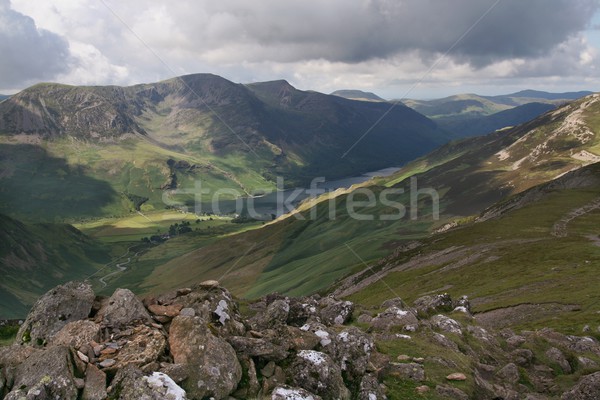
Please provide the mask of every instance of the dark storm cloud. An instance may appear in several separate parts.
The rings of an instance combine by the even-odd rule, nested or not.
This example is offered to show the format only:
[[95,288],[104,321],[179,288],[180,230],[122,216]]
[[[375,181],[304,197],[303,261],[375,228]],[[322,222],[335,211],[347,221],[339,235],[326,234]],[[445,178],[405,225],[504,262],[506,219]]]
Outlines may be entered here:
[[68,42],[59,36],[43,29],[38,29],[33,19],[11,9],[9,0],[0,0],[0,87],[11,88],[16,88],[28,82],[53,78],[58,74],[68,71],[69,53]]
[[[473,28],[453,49],[451,57],[479,67],[503,59],[536,57],[545,54],[570,37],[585,29],[598,5],[598,0],[501,0],[473,27],[497,0],[382,0],[360,1],[335,0],[321,1],[278,1],[242,2],[225,0],[214,5],[207,5],[199,22],[200,32],[195,32],[198,39],[208,40],[204,45],[211,47],[233,42],[239,43],[242,53],[247,43],[245,58],[289,62],[312,59],[320,59],[353,63],[379,58],[383,59],[410,51],[417,51],[424,58],[447,51],[465,32]],[[217,28],[225,24],[227,29]]]

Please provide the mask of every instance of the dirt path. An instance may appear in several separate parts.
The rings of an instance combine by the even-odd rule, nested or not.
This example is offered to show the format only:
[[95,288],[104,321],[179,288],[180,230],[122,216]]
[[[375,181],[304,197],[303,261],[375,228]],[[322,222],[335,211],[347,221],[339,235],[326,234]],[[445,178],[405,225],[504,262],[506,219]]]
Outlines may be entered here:
[[564,216],[559,221],[555,223],[551,230],[551,234],[556,237],[566,237],[568,234],[567,227],[569,223],[573,220],[586,214],[596,209],[600,208],[600,198],[598,198],[593,201],[581,207],[572,210]]

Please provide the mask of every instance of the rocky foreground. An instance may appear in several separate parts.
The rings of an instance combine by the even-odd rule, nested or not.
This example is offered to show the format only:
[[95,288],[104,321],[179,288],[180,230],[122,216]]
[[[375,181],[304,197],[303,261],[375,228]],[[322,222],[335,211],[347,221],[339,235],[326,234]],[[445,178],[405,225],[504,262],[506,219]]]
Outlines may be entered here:
[[0,348],[0,399],[136,399],[349,399],[372,400],[389,398],[466,399],[600,399],[600,343],[592,337],[566,336],[548,329],[517,334],[509,330],[493,332],[478,326],[470,314],[469,302],[465,297],[455,301],[443,294],[419,298],[411,308],[398,298],[385,301],[379,310],[359,310],[353,303],[330,297],[287,298],[274,293],[252,304],[242,313],[229,292],[214,281],[208,281],[191,288],[181,289],[153,298],[139,299],[128,289],[119,289],[109,298],[97,297],[87,283],[71,282],[53,289],[40,298],[21,327],[14,346]]

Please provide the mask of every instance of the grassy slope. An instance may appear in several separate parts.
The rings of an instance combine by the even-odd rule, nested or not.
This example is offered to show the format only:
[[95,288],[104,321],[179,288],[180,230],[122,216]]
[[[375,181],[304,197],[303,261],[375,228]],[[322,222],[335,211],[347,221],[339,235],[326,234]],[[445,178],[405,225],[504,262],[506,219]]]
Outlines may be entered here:
[[[454,143],[408,165],[392,177],[375,180],[373,190],[377,193],[385,187],[407,187],[407,177],[417,174],[420,187],[434,187],[442,197],[442,220],[433,222],[426,214],[431,210],[425,205],[420,210],[425,217],[413,222],[406,218],[396,221],[357,221],[347,216],[346,207],[347,193],[336,197],[336,220],[330,221],[326,216],[330,203],[324,202],[304,213],[315,211],[319,217],[312,221],[299,221],[292,217],[259,230],[230,238],[200,245],[198,249],[173,260],[155,270],[140,287],[156,291],[209,277],[218,278],[225,275],[224,282],[235,287],[236,294],[255,297],[274,290],[296,295],[325,289],[337,279],[364,266],[359,258],[368,263],[390,252],[395,244],[427,237],[433,229],[449,220],[460,219],[477,213],[508,196],[549,180],[571,169],[580,167],[586,163],[568,155],[583,150],[596,151],[598,138],[584,143],[571,140],[570,133],[557,134],[567,117],[580,111],[581,101],[558,111],[541,117],[535,121],[509,131]],[[588,109],[587,123],[594,130],[598,106],[597,102]],[[389,214],[390,210],[378,203],[371,209],[375,215]],[[533,150],[545,144],[548,148],[536,158],[530,156]],[[236,274],[247,277],[243,285],[234,284]],[[391,196],[405,205],[409,204],[406,196]],[[497,154],[507,148],[509,154],[504,158]],[[219,258],[219,254],[228,254],[227,262]],[[225,274],[231,268],[235,275]]]
[[[568,237],[556,237],[551,234],[552,226],[569,211],[582,206],[600,197],[600,186],[590,188],[555,190],[546,198],[499,218],[468,225],[430,238],[417,250],[422,256],[443,250],[466,249],[460,261],[456,260],[426,263],[417,269],[389,273],[384,279],[349,297],[355,301],[367,305],[377,305],[392,295],[389,288],[409,302],[427,293],[446,291],[454,296],[469,295],[473,301],[475,313],[526,303],[552,303],[581,306],[580,311],[537,317],[533,314],[525,325],[529,328],[550,326],[572,333],[580,332],[584,324],[600,324],[600,318],[596,312],[600,303],[596,279],[600,266],[600,247],[587,236],[599,234],[600,210],[596,210],[571,222],[568,226]],[[416,255],[416,250],[386,261],[395,265],[401,265]],[[600,173],[600,166],[595,172]]]
[[109,252],[107,248],[68,225],[44,223],[26,225],[5,216],[0,216],[0,271],[2,278],[0,285],[0,317],[5,318],[21,318],[25,316],[28,309],[38,297],[52,287],[69,280],[84,279],[95,272],[103,264],[110,260]]

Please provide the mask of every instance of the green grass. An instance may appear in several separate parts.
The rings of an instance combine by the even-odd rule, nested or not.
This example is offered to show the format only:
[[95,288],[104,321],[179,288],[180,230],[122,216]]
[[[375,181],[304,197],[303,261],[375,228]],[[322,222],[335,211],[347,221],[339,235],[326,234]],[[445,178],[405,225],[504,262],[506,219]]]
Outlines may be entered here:
[[3,346],[7,346],[12,344],[13,343],[19,329],[19,326],[15,325],[3,325],[5,326],[0,326],[0,347]]

